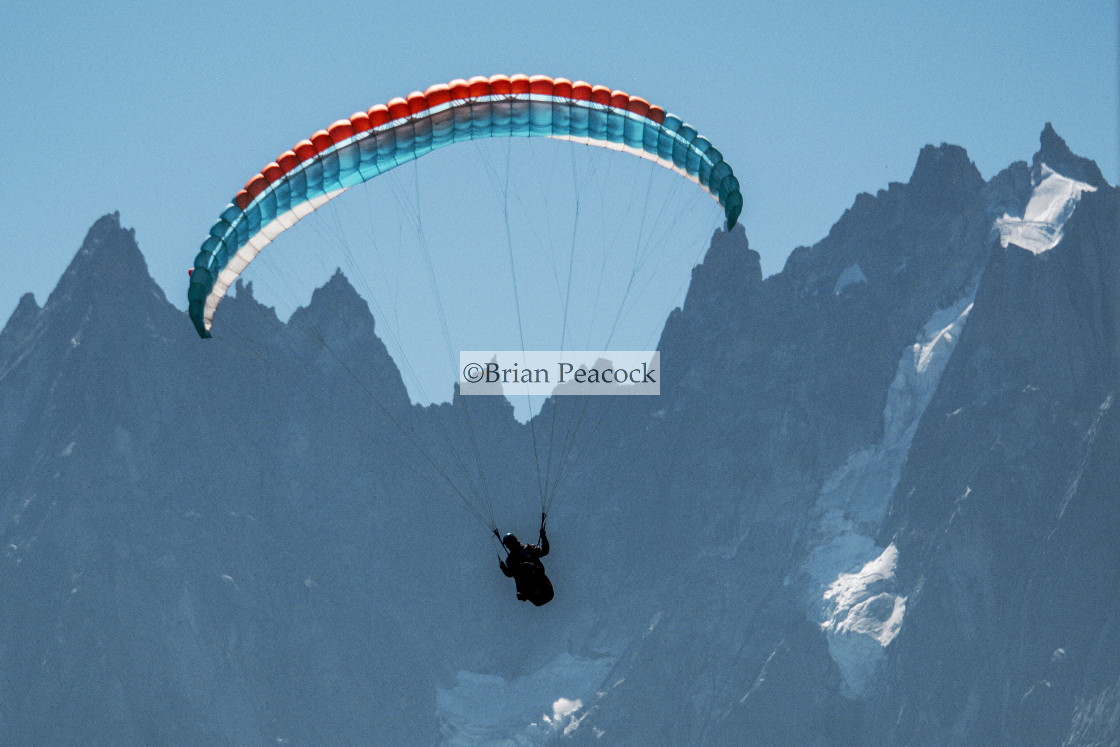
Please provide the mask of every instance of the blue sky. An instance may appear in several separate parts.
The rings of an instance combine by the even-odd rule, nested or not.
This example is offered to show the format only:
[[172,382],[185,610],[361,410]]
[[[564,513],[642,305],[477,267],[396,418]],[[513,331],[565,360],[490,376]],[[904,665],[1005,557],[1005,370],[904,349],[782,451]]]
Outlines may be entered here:
[[1075,152],[1097,160],[1110,183],[1120,180],[1120,121],[1117,6],[1114,2],[806,3],[779,8],[773,3],[583,2],[286,3],[64,3],[9,0],[0,11],[0,137],[2,143],[0,316],[6,319],[21,294],[31,291],[42,304],[94,220],[107,212],[120,211],[123,225],[133,227],[152,273],[173,302],[185,308],[186,270],[213,220],[245,180],[293,143],[338,118],[428,85],[478,74],[526,72],[589,80],[640,95],[687,119],[719,147],[743,183],[745,229],[767,275],[779,271],[793,247],[818,241],[858,193],[907,179],[923,144],[949,142],[964,146],[986,179],[1015,160],[1030,160],[1045,122],[1051,121]]

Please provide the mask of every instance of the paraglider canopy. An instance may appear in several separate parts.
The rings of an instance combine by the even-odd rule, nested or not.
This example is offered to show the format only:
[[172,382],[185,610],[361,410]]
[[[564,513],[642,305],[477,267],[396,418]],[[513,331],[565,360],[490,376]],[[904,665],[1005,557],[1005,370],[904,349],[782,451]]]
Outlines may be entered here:
[[209,337],[214,313],[227,290],[258,253],[283,231],[349,188],[439,148],[459,142],[494,137],[543,137],[609,148],[651,160],[682,175],[704,188],[723,208],[728,230],[737,223],[743,203],[738,181],[719,151],[679,118],[637,96],[588,83],[544,76],[496,75],[432,86],[335,122],[295,145],[247,181],[214,224],[196,257],[188,291],[189,314],[201,337]]

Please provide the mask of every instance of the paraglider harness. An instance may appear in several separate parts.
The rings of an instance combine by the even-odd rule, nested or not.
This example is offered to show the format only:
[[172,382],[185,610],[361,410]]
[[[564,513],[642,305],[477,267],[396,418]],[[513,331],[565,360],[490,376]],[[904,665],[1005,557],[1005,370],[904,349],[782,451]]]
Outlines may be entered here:
[[[540,560],[549,550],[545,524],[548,514],[542,512],[541,526],[539,532],[539,546],[524,545],[514,538],[519,547],[511,549],[495,528],[494,533],[506,550],[507,556],[504,561],[499,554],[499,565],[505,576],[514,578],[517,590],[517,598],[522,601],[530,601],[537,606],[542,606],[551,600],[554,595],[552,585],[545,573],[544,567]],[[507,539],[513,535],[507,535]]]

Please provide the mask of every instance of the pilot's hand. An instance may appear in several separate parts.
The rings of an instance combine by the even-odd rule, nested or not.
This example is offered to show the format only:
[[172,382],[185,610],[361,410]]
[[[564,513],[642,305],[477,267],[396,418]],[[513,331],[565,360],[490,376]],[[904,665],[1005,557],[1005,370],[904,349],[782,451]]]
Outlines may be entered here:
[[499,564],[500,568],[503,572],[504,573],[508,572],[508,568],[503,560],[499,560]]

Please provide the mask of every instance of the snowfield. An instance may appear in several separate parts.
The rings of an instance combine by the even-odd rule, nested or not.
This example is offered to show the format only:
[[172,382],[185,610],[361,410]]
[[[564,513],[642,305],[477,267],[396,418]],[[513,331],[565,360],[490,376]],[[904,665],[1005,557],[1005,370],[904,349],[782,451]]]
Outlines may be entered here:
[[1006,214],[995,222],[1003,248],[1013,244],[1038,255],[1051,249],[1059,243],[1065,223],[1073,212],[1082,193],[1086,191],[1093,192],[1096,188],[1088,184],[1071,179],[1055,172],[1043,163],[1037,181],[1022,217],[1013,217]]
[[437,690],[437,709],[446,746],[483,744],[504,745],[535,745],[545,743],[559,733],[569,733],[579,727],[581,709],[613,668],[615,657],[583,658],[564,653],[537,671],[512,679],[460,670],[454,688]]
[[934,393],[971,310],[975,289],[947,308],[936,311],[926,323],[917,341],[903,352],[884,407],[884,436],[880,443],[852,454],[844,465],[825,482],[817,502],[816,543],[803,568],[808,577],[808,618],[820,625],[827,635],[830,654],[840,669],[846,694],[862,697],[885,650],[901,629],[907,598],[899,593],[893,578],[899,553],[893,544],[883,549],[872,540],[886,513],[919,422]]

